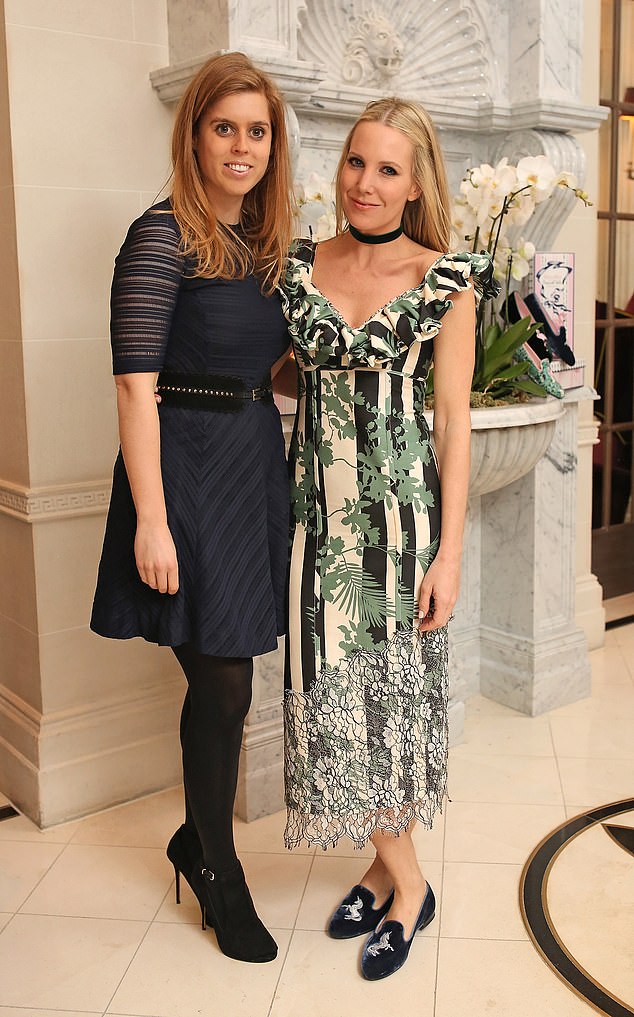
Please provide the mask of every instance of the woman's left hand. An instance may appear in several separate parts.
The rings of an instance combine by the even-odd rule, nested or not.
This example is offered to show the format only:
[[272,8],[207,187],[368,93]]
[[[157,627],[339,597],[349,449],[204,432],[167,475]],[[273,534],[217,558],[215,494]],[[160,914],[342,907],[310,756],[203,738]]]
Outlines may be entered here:
[[415,627],[420,631],[429,631],[443,627],[449,620],[458,597],[460,581],[460,559],[445,558],[438,555],[427,570],[419,593],[418,616],[414,621]]

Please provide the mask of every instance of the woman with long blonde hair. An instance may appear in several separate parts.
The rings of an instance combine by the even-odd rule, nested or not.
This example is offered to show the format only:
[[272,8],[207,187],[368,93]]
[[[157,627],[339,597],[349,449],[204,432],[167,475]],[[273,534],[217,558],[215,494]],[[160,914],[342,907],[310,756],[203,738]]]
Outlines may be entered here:
[[[290,615],[285,694],[287,846],[305,841],[327,848],[345,834],[360,848],[371,839],[377,857],[331,916],[329,935],[342,939],[366,935],[361,970],[367,979],[384,978],[406,961],[415,932],[432,922],[435,897],[418,864],[411,831],[417,819],[429,828],[446,795],[447,721],[447,624],[458,595],[462,538],[468,489],[470,434],[469,394],[474,362],[475,294],[493,295],[492,266],[487,255],[450,254],[449,195],[441,153],[429,117],[416,103],[390,98],[371,103],[355,124],[344,145],[336,177],[337,236],[322,243],[296,242],[282,286],[300,380],[298,414],[291,446],[291,522]],[[425,384],[434,360],[434,452],[424,414]]]
[[112,638],[140,637],[173,649],[188,682],[181,720],[186,817],[167,847],[175,870],[177,901],[181,872],[189,882],[224,954],[245,961],[268,961],[276,957],[277,945],[256,914],[233,843],[232,818],[243,723],[251,702],[252,657],[274,649],[283,630],[287,549],[288,484],[281,422],[271,394],[271,371],[288,346],[288,333],[276,288],[291,238],[291,183],[283,104],[276,86],[241,53],[229,53],[209,59],[191,82],[180,103],[173,132],[171,197],[149,209],[132,224],[116,261],[111,302],[111,335],[121,440],[91,621],[92,630]]

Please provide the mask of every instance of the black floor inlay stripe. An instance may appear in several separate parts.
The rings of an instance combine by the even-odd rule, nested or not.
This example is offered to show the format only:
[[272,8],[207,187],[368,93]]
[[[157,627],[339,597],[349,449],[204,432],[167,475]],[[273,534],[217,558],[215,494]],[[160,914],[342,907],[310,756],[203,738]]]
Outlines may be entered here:
[[[572,839],[590,827],[610,818],[634,810],[634,799],[628,799],[591,810],[563,824],[546,837],[535,849],[525,865],[520,882],[520,905],[524,921],[533,942],[545,960],[572,989],[601,1013],[613,1017],[632,1017],[634,1010],[611,993],[582,969],[560,940],[548,913],[547,888],[549,873],[559,853]],[[616,840],[615,833],[627,828],[604,824],[606,831]],[[623,840],[619,839],[621,846],[625,847]],[[625,841],[629,842],[626,834]]]
[[607,630],[623,626],[628,625],[634,622],[634,615],[631,615],[620,618],[614,619],[605,623],[605,629]]
[[628,852],[634,856],[634,828],[610,824],[604,824],[604,828],[615,841]]
[[0,821],[8,819],[17,816],[19,813],[11,806],[0,807]]

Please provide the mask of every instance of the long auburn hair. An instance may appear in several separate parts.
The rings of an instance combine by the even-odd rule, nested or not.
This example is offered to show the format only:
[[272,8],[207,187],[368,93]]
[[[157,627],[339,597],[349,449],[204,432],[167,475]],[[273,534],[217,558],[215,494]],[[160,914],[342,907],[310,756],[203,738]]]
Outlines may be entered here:
[[336,203],[337,233],[343,232],[348,226],[341,199],[341,175],[348,157],[355,128],[362,122],[378,122],[398,130],[408,138],[413,148],[413,179],[421,192],[420,197],[406,203],[403,218],[404,233],[414,241],[432,250],[447,251],[450,243],[451,225],[451,202],[444,161],[432,121],[427,112],[417,103],[395,97],[388,97],[369,103],[348,134],[338,166],[336,177]]
[[[283,100],[274,82],[243,53],[232,52],[213,57],[204,64],[190,83],[180,101],[172,135],[172,175],[171,204],[182,235],[182,253],[195,261],[197,275],[221,279],[242,278],[250,272],[257,274],[264,292],[270,293],[280,279],[292,235],[291,172]],[[194,143],[202,119],[210,107],[225,96],[242,92],[257,92],[264,96],[268,104],[272,129],[271,153],[265,176],[243,197],[241,223],[248,246],[233,231],[222,227],[207,197],[194,148]]]

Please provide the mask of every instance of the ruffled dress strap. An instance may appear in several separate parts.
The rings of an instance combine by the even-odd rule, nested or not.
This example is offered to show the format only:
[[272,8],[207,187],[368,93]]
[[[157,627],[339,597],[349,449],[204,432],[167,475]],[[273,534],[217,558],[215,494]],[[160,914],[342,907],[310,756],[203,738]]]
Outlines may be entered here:
[[280,293],[283,313],[290,323],[293,319],[293,308],[297,306],[297,302],[300,297],[300,287],[304,273],[312,266],[314,260],[316,248],[316,242],[306,238],[296,238],[290,246],[283,276],[277,288]]
[[431,265],[425,276],[423,297],[425,304],[450,300],[452,294],[473,287],[477,304],[482,299],[489,299],[495,297],[501,288],[493,276],[494,266],[490,255],[486,252],[480,253],[459,252],[443,254]]

